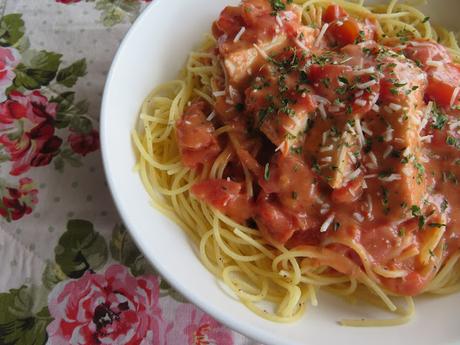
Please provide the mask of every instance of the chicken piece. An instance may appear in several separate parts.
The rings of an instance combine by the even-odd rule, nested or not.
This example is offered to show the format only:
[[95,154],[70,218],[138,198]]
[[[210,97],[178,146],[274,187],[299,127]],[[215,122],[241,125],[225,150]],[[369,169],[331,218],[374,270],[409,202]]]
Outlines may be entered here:
[[357,165],[358,159],[361,155],[361,148],[360,137],[356,128],[358,119],[347,120],[335,118],[328,119],[316,118],[313,128],[308,130],[304,146],[304,151],[306,159],[312,163],[317,173],[334,189],[342,188],[349,182],[355,179],[360,175],[360,171],[357,171]]
[[[315,110],[316,104],[307,89],[305,93],[299,94],[295,90],[299,77],[296,73],[290,75],[281,77],[277,69],[273,66],[266,64],[260,70],[252,85],[246,91],[246,109],[249,114],[252,114],[254,126],[266,135],[269,140],[285,154],[301,141],[305,129],[311,112]],[[275,96],[280,94],[280,80],[284,81],[286,90],[283,96]],[[287,106],[280,103],[283,99],[289,101]]]
[[257,45],[243,44],[238,45],[239,48],[235,50],[229,48],[229,51],[221,54],[223,60],[223,64],[227,79],[230,84],[237,87],[245,84],[251,77],[252,73],[256,71],[265,63],[268,56],[273,55],[283,50],[288,44],[288,40],[286,35],[282,34],[275,37],[272,41],[262,43]]

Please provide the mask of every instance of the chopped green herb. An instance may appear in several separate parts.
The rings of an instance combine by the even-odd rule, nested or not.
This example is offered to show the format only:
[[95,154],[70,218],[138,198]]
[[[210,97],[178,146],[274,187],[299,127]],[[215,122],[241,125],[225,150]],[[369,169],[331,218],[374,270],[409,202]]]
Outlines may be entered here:
[[270,164],[268,163],[266,163],[264,171],[264,178],[267,182],[270,178]]
[[451,146],[454,146],[456,143],[456,139],[450,136],[449,135],[446,139],[446,143]]
[[432,227],[439,228],[448,226],[446,224],[436,223],[429,223],[428,226],[430,227]]
[[348,85],[349,83],[348,79],[342,76],[340,76],[339,75],[338,80],[344,84]]
[[429,16],[425,17],[422,21],[422,23],[425,23],[430,20],[430,17]]
[[236,103],[235,109],[239,112],[240,112],[244,111],[245,107],[246,106],[242,103],[238,103],[237,105]]
[[330,82],[331,84],[330,78],[323,78],[322,77],[321,82],[326,88],[329,88],[330,86]]
[[298,197],[298,193],[295,191],[294,190],[291,194],[292,199],[296,200]]
[[448,206],[448,201],[445,199],[444,198],[440,206],[441,210],[442,214],[443,213],[447,210]]
[[300,146],[296,147],[291,147],[290,150],[292,153],[299,154],[299,156],[302,152],[302,147]]
[[412,216],[416,217],[421,216],[421,210],[419,206],[415,205],[411,206],[411,208]]
[[389,205],[389,194],[388,190],[383,187],[382,188],[382,202],[384,214],[388,214],[390,210]]

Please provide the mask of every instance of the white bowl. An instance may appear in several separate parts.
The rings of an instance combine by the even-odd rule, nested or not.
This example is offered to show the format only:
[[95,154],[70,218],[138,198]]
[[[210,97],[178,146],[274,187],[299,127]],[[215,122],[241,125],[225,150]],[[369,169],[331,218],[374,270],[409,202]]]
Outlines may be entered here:
[[[107,179],[118,209],[133,238],[145,255],[168,281],[189,300],[231,328],[265,344],[336,344],[340,343],[384,345],[413,344],[445,344],[460,343],[459,311],[460,303],[460,294],[438,298],[423,298],[416,301],[417,314],[414,320],[406,325],[393,328],[347,328],[339,326],[336,321],[342,318],[376,316],[374,312],[364,306],[351,306],[328,294],[321,294],[318,308],[310,307],[302,320],[292,324],[277,324],[258,317],[223,291],[213,275],[208,272],[199,260],[194,247],[180,228],[151,207],[148,196],[137,173],[133,171],[135,157],[131,141],[130,132],[134,126],[140,106],[145,97],[157,84],[174,78],[186,59],[188,53],[210,29],[212,22],[225,6],[238,0],[156,0],[145,11],[133,26],[120,47],[112,66],[106,85],[102,108],[101,133],[102,150]],[[426,13],[439,22],[459,27],[460,0],[434,0]]]

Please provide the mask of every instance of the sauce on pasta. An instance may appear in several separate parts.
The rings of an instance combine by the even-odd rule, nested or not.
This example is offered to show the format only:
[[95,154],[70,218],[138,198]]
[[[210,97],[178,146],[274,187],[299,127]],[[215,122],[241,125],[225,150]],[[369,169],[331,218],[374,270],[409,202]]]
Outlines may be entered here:
[[[356,280],[372,289],[393,310],[397,309],[386,295],[413,296],[426,292],[438,275],[448,283],[443,270],[452,269],[460,254],[460,119],[460,67],[451,50],[429,38],[419,37],[405,27],[390,35],[383,33],[378,15],[349,15],[360,5],[299,6],[288,0],[243,0],[240,6],[225,8],[212,26],[214,41],[195,57],[197,67],[190,65],[186,83],[203,86],[188,90],[187,103],[168,103],[170,112],[176,107],[175,129],[163,126],[157,136],[168,139],[160,155],[167,158],[176,146],[181,160],[169,166],[155,162],[154,168],[167,171],[169,176],[182,175],[175,180],[161,174],[154,183],[169,184],[172,208],[164,211],[180,213],[179,206],[186,207],[188,215],[179,219],[189,227],[213,227],[208,233],[201,232],[201,252],[206,256],[207,241],[213,237],[215,264],[207,263],[235,286],[228,274],[237,270],[267,294],[267,279],[273,272],[262,274],[272,262],[277,275],[276,255],[285,256],[283,267],[293,269],[288,296],[271,298],[286,307],[305,273],[310,283],[281,317],[292,315],[316,286],[328,285],[322,280],[313,285],[314,277],[326,277],[343,288],[342,276],[350,281],[350,294],[356,289]],[[240,281],[239,296],[249,305],[255,298],[240,287],[247,283]],[[222,251],[237,263],[226,267]],[[216,212],[213,216],[195,201],[202,202]],[[234,234],[221,230],[221,223],[234,228]],[[284,284],[270,277],[282,289]],[[242,242],[251,247],[247,254]],[[147,148],[154,157],[153,146]]]

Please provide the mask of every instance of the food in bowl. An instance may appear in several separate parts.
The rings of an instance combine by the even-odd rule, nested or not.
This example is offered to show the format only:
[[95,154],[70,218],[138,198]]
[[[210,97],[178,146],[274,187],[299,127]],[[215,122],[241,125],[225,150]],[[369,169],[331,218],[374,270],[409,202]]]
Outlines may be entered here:
[[[161,84],[147,97],[139,116],[139,127],[132,134],[139,155],[138,170],[156,207],[180,225],[197,244],[202,262],[213,273],[225,282],[246,306],[262,317],[279,322],[291,322],[302,316],[308,303],[317,305],[317,290],[325,290],[350,300],[364,300],[394,312],[393,319],[340,320],[341,324],[351,326],[384,326],[406,323],[414,313],[413,297],[424,293],[447,294],[460,290],[460,233],[456,230],[460,217],[456,212],[460,205],[458,179],[460,172],[460,50],[454,35],[443,29],[435,29],[428,18],[413,7],[392,1],[387,5],[366,6],[354,2],[317,0],[245,0],[238,6],[226,7],[212,26],[212,31],[197,50],[190,53],[187,64],[178,79]],[[399,299],[407,301],[407,307],[400,306]]]

